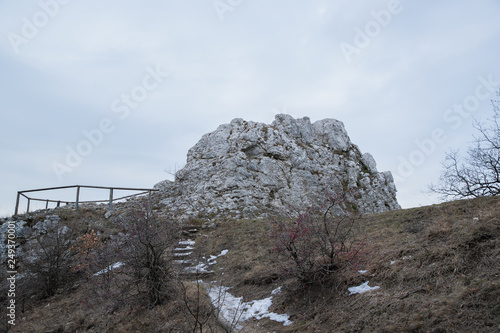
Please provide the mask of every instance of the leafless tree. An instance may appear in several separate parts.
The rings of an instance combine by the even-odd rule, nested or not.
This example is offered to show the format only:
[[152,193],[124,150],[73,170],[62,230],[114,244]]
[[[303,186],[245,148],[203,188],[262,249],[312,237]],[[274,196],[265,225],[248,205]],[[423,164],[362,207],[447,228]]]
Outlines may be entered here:
[[465,198],[491,196],[495,196],[500,194],[500,90],[497,99],[492,101],[494,112],[493,117],[485,124],[475,120],[474,126],[478,133],[474,138],[472,145],[467,150],[466,156],[462,157],[458,150],[453,150],[447,153],[445,159],[442,164],[444,170],[441,175],[438,185],[430,184],[429,189],[433,192],[442,195],[444,199],[451,198]]

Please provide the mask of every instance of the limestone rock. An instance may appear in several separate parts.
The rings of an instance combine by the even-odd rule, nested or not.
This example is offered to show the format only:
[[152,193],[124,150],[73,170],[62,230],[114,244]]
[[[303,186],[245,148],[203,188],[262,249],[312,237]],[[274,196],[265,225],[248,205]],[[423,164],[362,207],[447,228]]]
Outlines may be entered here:
[[341,188],[353,194],[348,198],[353,207],[364,213],[372,213],[401,208],[396,201],[396,190],[391,172],[378,172],[374,158],[368,152],[362,155],[358,147],[351,142],[342,122],[334,119],[324,119],[311,124],[310,118],[295,119],[289,115],[279,113],[271,125],[248,121],[238,118],[227,124],[220,125],[215,131],[204,135],[196,145],[189,150],[185,167],[176,173],[174,182],[163,181],[154,186],[161,191],[163,208],[180,213],[187,217],[212,217],[219,216],[252,217],[265,216],[266,212],[272,209],[284,209],[289,205],[297,207],[304,207],[320,197],[325,190]]

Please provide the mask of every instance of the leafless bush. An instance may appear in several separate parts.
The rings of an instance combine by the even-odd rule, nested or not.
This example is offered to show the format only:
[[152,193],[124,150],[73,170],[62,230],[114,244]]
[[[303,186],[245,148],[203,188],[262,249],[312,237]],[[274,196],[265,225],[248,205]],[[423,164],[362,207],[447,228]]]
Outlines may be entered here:
[[283,275],[294,277],[304,286],[323,284],[331,282],[350,269],[356,269],[361,259],[366,244],[359,221],[354,214],[345,209],[345,193],[340,190],[335,193],[326,195],[322,203],[311,207],[294,218],[290,217],[284,218],[276,218],[272,223],[271,236],[274,240],[275,246],[272,252],[276,254],[283,265],[282,269]]
[[62,286],[64,282],[74,275],[70,268],[75,264],[76,257],[75,253],[70,250],[76,238],[76,225],[71,228],[63,224],[58,216],[53,216],[37,224],[34,229],[32,236],[26,244],[26,253],[21,270],[24,276],[22,283],[25,287],[26,294],[36,294],[42,290],[43,296],[50,296],[54,294],[58,288]]
[[125,268],[120,271],[128,276],[127,283],[123,286],[125,292],[131,292],[130,286],[133,286],[139,296],[144,296],[151,306],[162,304],[164,300],[168,299],[169,293],[175,291],[174,280],[176,273],[173,267],[173,249],[178,240],[179,230],[177,223],[173,221],[168,221],[161,219],[146,206],[134,209],[121,218],[120,226],[123,234],[116,252],[118,261],[123,262]]

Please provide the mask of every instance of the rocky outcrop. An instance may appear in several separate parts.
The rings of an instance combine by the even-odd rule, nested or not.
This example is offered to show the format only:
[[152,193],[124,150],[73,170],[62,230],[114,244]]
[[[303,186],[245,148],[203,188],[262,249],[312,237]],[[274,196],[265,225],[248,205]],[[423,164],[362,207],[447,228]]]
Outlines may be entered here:
[[[1,221],[0,230],[0,264],[4,265],[7,261],[8,257],[7,244],[15,244],[11,242],[14,241],[17,243],[15,250],[16,257],[21,261],[26,262],[32,262],[37,258],[25,250],[35,248],[39,246],[39,240],[44,238],[46,234],[50,233],[57,229],[58,235],[64,235],[71,230],[65,226],[59,227],[60,217],[57,215],[46,215],[43,220],[39,221],[31,226],[25,220],[15,220],[11,217]],[[7,238],[12,241],[8,243]]]
[[213,132],[204,135],[198,143],[188,151],[186,166],[176,173],[174,182],[166,180],[156,185],[161,191],[164,198],[161,202],[167,210],[182,212],[187,217],[212,217],[221,214],[238,217],[252,217],[265,215],[268,210],[285,208],[289,205],[299,207],[311,204],[316,199],[326,190],[339,189],[347,190],[350,194],[349,201],[352,207],[364,213],[372,213],[401,208],[396,201],[396,190],[391,172],[378,172],[374,158],[368,153],[362,154],[357,146],[351,142],[342,122],[332,119],[325,119],[312,123],[307,117],[295,119],[289,115],[282,114],[275,116],[275,121],[271,125],[237,119],[220,126]]

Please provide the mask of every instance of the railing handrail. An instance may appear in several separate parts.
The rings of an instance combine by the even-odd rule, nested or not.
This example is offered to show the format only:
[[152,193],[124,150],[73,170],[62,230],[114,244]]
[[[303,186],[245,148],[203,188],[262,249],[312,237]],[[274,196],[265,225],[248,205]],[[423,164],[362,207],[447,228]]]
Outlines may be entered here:
[[54,190],[61,189],[74,188],[78,187],[85,188],[106,189],[127,190],[148,191],[158,191],[158,189],[140,188],[115,187],[98,186],[88,185],[68,185],[70,186],[51,187],[47,188],[35,189],[19,191],[17,192],[23,193],[41,191]]
[[[56,202],[58,208],[60,205],[60,203],[70,204],[71,203],[75,203],[75,208],[78,208],[79,203],[88,203],[109,202],[109,210],[113,209],[112,203],[115,201],[124,199],[140,195],[147,194],[151,197],[151,192],[160,191],[157,189],[143,188],[121,187],[93,186],[94,185],[71,185],[67,186],[63,186],[18,191],[17,195],[15,211],[15,215],[18,215],[19,203],[20,196],[24,197],[28,200],[26,213],[29,213],[30,201],[41,201],[46,202],[46,209],[48,209],[49,202]],[[35,192],[56,190],[63,189],[68,189],[70,188],[75,188],[77,189],[75,201],[58,200],[48,199],[33,198],[26,195],[25,193],[30,193]],[[83,201],[79,200],[80,192],[80,188],[105,189],[110,191],[110,195],[108,200],[92,200]],[[118,198],[113,198],[113,190],[140,191],[140,193],[125,196]]]

